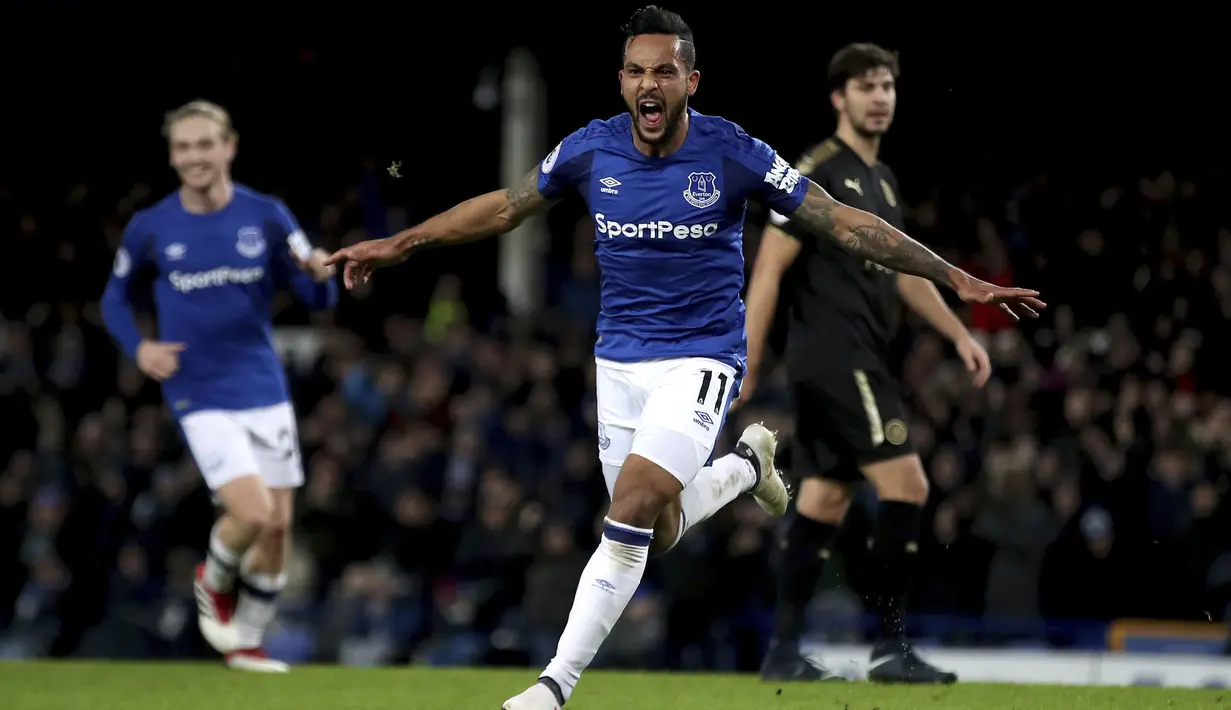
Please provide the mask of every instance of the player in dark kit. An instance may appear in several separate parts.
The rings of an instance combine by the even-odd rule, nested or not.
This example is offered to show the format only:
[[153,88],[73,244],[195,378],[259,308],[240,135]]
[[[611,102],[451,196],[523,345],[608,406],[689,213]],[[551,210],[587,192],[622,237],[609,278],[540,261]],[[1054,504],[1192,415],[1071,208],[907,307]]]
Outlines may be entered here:
[[[937,669],[918,657],[905,639],[902,603],[913,578],[922,507],[928,495],[928,481],[911,443],[899,387],[889,368],[890,309],[898,297],[953,342],[977,386],[983,386],[991,372],[987,354],[945,303],[931,281],[878,264],[830,241],[814,239],[806,224],[773,213],[758,254],[748,294],[748,371],[742,392],[745,399],[754,387],[781,290],[788,318],[784,359],[794,396],[797,421],[793,464],[801,482],[778,571],[778,601],[774,639],[761,671],[766,680],[827,680],[835,676],[802,655],[799,646],[806,607],[813,597],[828,547],[850,504],[850,486],[867,478],[876,487],[879,501],[869,554],[866,596],[880,623],[868,673],[870,680],[883,682],[954,683],[957,675]],[[800,172],[845,203],[874,214],[900,230],[903,225],[897,178],[877,157],[880,139],[892,122],[896,101],[897,57],[872,44],[852,44],[837,52],[829,66],[828,83],[839,124],[835,135],[811,149],[797,165]],[[1001,304],[1008,312],[1034,316],[1035,301]]]
[[532,687],[505,702],[504,710],[559,710],[639,586],[650,552],[670,549],[683,533],[747,490],[770,515],[784,515],[790,500],[772,462],[777,439],[761,425],[749,426],[733,453],[709,463],[716,437],[743,375],[745,358],[742,233],[748,199],[756,199],[865,259],[947,284],[966,300],[986,303],[1031,301],[1037,292],[997,287],[969,276],[873,215],[841,204],[796,172],[767,145],[726,120],[693,111],[687,104],[699,84],[693,33],[679,16],[652,6],[636,12],[626,29],[620,79],[626,111],[607,120],[597,120],[564,138],[518,185],[478,196],[397,235],[350,246],[334,254],[326,263],[344,263],[347,288],[367,279],[375,268],[397,264],[420,250],[504,233],[573,190],[585,200],[595,225],[595,249],[602,273],[601,311],[595,348],[599,457],[612,499],[599,546],[584,570],[555,656]]

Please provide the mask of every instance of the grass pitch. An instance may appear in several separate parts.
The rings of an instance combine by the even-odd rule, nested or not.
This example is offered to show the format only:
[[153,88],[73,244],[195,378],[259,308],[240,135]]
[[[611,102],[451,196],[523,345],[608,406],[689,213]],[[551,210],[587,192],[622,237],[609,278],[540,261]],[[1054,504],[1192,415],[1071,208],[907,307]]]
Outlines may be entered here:
[[[535,681],[535,671],[404,668],[364,669],[302,666],[281,677],[231,672],[217,665],[165,663],[0,662],[0,708],[7,710],[447,710],[497,710],[503,701]],[[751,676],[597,672],[587,673],[566,708],[573,710],[1163,710],[1196,709],[1231,710],[1231,691],[1141,687],[1111,688],[970,684],[945,687],[882,687],[864,683],[766,684]]]

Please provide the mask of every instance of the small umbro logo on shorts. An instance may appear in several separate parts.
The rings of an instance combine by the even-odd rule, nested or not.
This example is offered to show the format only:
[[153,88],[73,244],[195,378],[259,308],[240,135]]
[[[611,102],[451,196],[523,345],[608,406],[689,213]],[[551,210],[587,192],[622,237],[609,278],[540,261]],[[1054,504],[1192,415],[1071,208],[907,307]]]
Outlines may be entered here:
[[622,184],[619,180],[611,177],[606,177],[599,180],[599,183],[604,186],[599,191],[606,194],[618,195],[620,193],[616,188]]
[[705,412],[697,410],[695,412],[694,423],[700,425],[706,432],[710,431],[710,427],[714,424],[714,422],[711,416]]

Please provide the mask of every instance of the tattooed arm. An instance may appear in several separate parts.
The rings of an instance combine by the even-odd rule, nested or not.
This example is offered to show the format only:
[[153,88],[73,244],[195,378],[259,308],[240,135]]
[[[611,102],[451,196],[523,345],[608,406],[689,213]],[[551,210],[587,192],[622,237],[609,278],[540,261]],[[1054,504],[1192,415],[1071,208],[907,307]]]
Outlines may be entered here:
[[511,231],[531,215],[545,209],[552,203],[543,196],[538,188],[539,166],[511,188],[492,192],[470,199],[407,230],[383,239],[368,240],[342,248],[325,259],[325,266],[344,262],[343,281],[348,290],[367,282],[374,270],[402,263],[413,253],[438,246],[463,243]]
[[522,180],[507,189],[488,193],[468,200],[416,226],[385,239],[370,240],[344,247],[330,256],[325,265],[345,263],[343,279],[348,290],[367,282],[374,270],[402,263],[414,252],[445,245],[463,243],[512,231],[528,217],[547,208],[568,191],[576,188],[588,175],[595,147],[611,132],[603,128],[603,122],[596,122],[567,136]]
[[527,217],[547,209],[553,202],[543,197],[538,189],[539,167],[537,166],[514,186],[476,197],[461,203],[447,211],[393,237],[398,252],[404,255],[441,245],[463,243],[508,232],[520,225]]
[[1045,307],[1035,290],[999,286],[982,281],[949,264],[931,251],[879,218],[836,201],[822,188],[809,180],[784,160],[764,142],[740,133],[732,143],[731,157],[745,168],[752,186],[750,191],[780,215],[788,215],[793,223],[815,234],[832,238],[846,251],[901,273],[916,275],[953,289],[963,301],[998,306],[1014,318],[1024,315],[1038,318],[1038,310]]
[[929,249],[872,214],[850,207],[837,201],[818,185],[809,182],[806,195],[791,219],[815,234],[827,236],[837,241],[846,251],[899,272],[916,275],[958,290],[970,277],[962,271],[949,264]]

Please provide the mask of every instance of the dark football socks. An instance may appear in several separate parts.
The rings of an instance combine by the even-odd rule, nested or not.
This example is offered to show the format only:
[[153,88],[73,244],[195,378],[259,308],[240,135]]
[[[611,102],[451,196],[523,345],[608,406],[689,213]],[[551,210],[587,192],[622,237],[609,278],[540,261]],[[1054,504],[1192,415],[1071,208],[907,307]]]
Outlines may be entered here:
[[836,526],[816,521],[797,513],[788,528],[785,544],[776,574],[777,580],[777,598],[774,640],[775,645],[798,645],[803,628],[806,609],[814,595],[828,552],[826,548],[838,530]]
[[878,506],[876,522],[873,529],[872,542],[868,560],[869,570],[867,593],[869,608],[878,618],[877,640],[878,644],[905,640],[904,606],[907,595],[914,581],[918,555],[918,540],[922,509],[919,505],[897,501],[881,501]]

